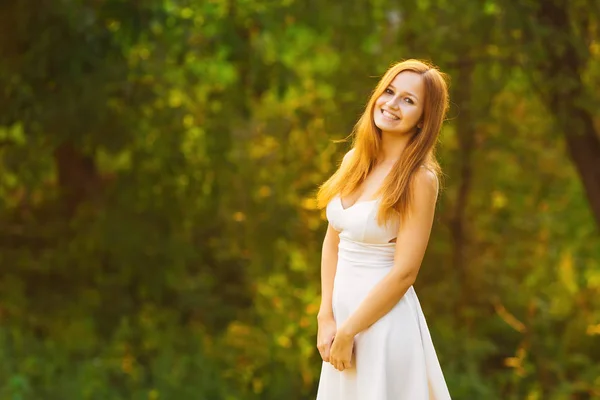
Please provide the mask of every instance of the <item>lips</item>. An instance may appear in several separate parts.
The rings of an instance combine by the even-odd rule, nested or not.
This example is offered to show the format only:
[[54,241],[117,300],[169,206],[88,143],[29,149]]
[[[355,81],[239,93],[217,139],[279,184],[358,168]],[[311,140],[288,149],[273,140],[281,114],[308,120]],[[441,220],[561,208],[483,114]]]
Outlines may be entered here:
[[383,117],[391,121],[396,121],[400,120],[400,118],[394,114],[386,110],[382,109],[381,108],[381,112],[383,116]]

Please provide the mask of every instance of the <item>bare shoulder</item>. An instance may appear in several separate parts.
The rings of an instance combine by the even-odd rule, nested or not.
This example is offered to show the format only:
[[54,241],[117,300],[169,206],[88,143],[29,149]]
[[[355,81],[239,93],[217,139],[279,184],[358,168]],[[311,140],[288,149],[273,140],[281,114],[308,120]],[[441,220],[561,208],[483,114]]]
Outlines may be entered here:
[[414,181],[415,199],[416,197],[417,202],[422,201],[432,201],[434,204],[436,200],[438,192],[438,178],[435,172],[423,166],[417,170]]
[[345,154],[342,161],[342,165],[348,162],[348,161],[354,153],[356,149],[352,148]]

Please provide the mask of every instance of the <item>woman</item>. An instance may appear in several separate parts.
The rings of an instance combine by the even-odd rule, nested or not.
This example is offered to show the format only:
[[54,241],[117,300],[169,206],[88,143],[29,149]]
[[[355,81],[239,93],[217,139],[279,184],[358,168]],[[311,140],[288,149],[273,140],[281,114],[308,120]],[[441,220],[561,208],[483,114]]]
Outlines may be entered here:
[[448,104],[448,92],[444,74],[429,64],[415,59],[394,64],[380,80],[354,130],[354,146],[344,157],[340,167],[320,188],[317,198],[320,207],[325,208],[329,223],[323,244],[321,274],[322,284],[322,301],[318,316],[318,348],[323,360],[317,400],[444,400],[450,397],[418,299],[413,288],[430,235],[438,191],[439,166],[434,155],[435,146]]

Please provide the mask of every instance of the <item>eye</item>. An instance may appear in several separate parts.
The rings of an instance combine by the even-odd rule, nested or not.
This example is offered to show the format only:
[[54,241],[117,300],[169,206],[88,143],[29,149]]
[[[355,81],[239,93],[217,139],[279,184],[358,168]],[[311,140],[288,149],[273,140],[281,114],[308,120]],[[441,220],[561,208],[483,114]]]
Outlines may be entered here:
[[411,98],[407,97],[403,99],[405,100],[405,101],[410,104],[414,104],[414,102]]
[[388,87],[385,91],[385,93],[392,95],[394,94],[393,90],[389,88]]

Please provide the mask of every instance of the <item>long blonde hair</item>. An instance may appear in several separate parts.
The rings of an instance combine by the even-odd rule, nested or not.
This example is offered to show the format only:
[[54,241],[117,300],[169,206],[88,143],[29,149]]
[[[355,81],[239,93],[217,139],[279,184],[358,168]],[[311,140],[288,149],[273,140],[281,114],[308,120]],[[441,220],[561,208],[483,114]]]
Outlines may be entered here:
[[374,123],[373,114],[376,101],[400,72],[409,71],[420,74],[423,79],[425,94],[421,128],[410,139],[400,158],[395,164],[378,191],[377,196],[381,196],[380,207],[377,217],[378,222],[381,226],[396,215],[402,219],[408,214],[412,197],[412,182],[419,167],[423,165],[434,173],[438,178],[442,172],[435,156],[435,147],[448,106],[448,93],[447,76],[434,66],[424,61],[409,59],[392,65],[383,76],[373,91],[364,111],[353,129],[353,153],[328,180],[321,185],[317,194],[317,206],[322,209],[337,195],[342,197],[351,194],[361,185],[377,163],[382,148],[381,132]]

